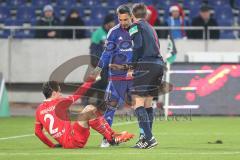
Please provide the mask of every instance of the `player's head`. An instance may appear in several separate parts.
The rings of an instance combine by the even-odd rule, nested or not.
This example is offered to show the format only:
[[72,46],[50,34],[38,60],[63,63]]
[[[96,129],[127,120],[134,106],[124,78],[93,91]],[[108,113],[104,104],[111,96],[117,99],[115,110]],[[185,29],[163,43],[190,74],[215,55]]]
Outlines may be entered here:
[[147,9],[146,5],[145,5],[142,3],[137,3],[133,5],[132,11],[134,19],[146,19],[147,15]]
[[132,23],[132,16],[131,9],[126,5],[122,5],[118,7],[116,12],[117,12],[119,22],[121,26],[121,27],[126,29],[130,27]]
[[42,91],[46,99],[51,98],[56,98],[60,96],[61,96],[61,89],[59,83],[56,81],[49,81],[45,83],[44,83],[42,87]]

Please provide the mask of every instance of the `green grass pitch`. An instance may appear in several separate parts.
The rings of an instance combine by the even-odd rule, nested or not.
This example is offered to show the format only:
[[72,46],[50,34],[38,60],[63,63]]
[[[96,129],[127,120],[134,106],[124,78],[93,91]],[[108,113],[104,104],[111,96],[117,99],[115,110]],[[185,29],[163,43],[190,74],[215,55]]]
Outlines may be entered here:
[[[119,146],[108,148],[98,148],[102,137],[92,130],[91,135],[86,147],[83,149],[49,149],[36,138],[33,133],[34,123],[34,117],[14,117],[10,118],[0,118],[0,160],[38,160],[42,159],[47,160],[66,160],[64,159],[77,160],[140,160],[142,159],[151,160],[155,159],[160,160],[170,159],[174,160],[178,159],[185,160],[208,160],[226,160],[224,159],[233,160],[233,159],[240,160],[240,117],[193,117],[191,121],[164,121],[156,120],[154,124],[153,132],[159,143],[159,144],[156,148],[148,150],[141,150],[129,148],[131,146],[137,141],[137,137],[133,140]],[[113,128],[118,131],[125,130],[133,133],[138,134],[137,122],[133,121],[128,122],[116,119]],[[217,140],[222,140],[223,144],[208,144],[208,142],[214,142]]]

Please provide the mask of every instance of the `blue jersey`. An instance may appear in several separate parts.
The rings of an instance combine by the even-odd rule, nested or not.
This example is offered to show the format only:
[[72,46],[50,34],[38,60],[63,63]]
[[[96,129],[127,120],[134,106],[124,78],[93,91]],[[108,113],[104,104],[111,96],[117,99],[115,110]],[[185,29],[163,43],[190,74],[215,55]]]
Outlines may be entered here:
[[[100,59],[98,66],[99,67],[103,69],[108,67],[110,63],[111,64],[130,64],[128,63],[132,62],[132,41],[129,33],[128,30],[124,29],[119,24],[114,27],[108,32],[107,39],[105,45],[105,49]],[[127,71],[114,70],[110,69],[109,70],[109,78],[121,78],[118,80],[125,80],[123,79],[127,77]]]

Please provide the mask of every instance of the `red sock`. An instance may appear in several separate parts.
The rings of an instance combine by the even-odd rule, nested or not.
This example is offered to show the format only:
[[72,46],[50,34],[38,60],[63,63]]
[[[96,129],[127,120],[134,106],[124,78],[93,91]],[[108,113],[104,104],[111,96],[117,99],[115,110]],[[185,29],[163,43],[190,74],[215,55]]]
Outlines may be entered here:
[[99,133],[103,135],[109,142],[111,142],[113,137],[111,136],[115,133],[113,131],[107,122],[104,118],[103,116],[97,118],[93,120],[90,120],[89,122],[89,126],[91,127]]

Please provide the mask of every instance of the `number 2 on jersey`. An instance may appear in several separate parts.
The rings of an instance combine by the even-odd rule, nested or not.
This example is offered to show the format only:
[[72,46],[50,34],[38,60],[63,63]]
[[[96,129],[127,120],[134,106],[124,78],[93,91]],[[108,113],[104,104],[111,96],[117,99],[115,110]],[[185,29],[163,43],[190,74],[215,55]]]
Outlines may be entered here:
[[48,118],[50,120],[49,129],[50,134],[54,134],[58,132],[58,128],[53,129],[54,119],[52,115],[50,114],[46,114],[44,117],[44,121],[46,122]]

